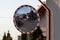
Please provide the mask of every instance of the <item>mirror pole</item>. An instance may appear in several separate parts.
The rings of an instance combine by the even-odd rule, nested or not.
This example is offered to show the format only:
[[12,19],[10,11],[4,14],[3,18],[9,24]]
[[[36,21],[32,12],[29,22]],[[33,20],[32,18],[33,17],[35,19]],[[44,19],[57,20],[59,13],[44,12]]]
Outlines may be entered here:
[[28,31],[27,36],[27,40],[30,40],[30,33]]

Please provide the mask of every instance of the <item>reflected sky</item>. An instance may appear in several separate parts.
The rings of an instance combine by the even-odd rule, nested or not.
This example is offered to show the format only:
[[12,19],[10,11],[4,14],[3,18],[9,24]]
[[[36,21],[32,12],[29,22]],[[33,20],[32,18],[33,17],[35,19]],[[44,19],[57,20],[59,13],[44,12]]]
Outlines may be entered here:
[[16,16],[20,16],[18,15],[23,14],[30,13],[32,9],[34,13],[35,12],[36,12],[33,8],[29,7],[23,7],[21,8],[17,11]]

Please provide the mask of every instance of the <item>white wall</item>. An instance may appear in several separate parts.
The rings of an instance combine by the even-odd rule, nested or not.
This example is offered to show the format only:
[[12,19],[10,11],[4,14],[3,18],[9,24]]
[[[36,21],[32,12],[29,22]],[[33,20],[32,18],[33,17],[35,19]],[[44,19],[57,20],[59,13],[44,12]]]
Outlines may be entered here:
[[54,32],[53,30],[54,34],[53,33],[54,37],[53,35],[54,40],[60,40],[60,30],[59,32],[60,28],[60,0],[47,0],[47,5],[52,11],[51,15],[52,13],[53,15],[53,26]]

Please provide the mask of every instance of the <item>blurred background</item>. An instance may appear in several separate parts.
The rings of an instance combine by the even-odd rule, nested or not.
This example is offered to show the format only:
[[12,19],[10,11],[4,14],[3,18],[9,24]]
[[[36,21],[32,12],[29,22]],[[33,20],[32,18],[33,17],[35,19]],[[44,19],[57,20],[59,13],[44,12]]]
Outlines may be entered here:
[[[0,0],[0,40],[3,40],[3,36],[5,35],[9,35],[13,38],[10,40],[14,39],[12,40],[18,40],[20,38],[21,34],[15,27],[13,21],[13,16],[15,11],[19,6],[27,4],[27,5],[31,5],[32,6],[37,10],[39,6],[41,6],[40,2],[37,0]],[[46,0],[41,0],[44,2],[46,2]]]

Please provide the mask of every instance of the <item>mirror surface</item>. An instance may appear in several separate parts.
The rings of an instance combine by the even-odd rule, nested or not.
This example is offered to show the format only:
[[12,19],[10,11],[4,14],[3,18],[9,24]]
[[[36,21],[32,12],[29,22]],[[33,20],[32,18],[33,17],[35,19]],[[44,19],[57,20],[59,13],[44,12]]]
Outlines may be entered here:
[[22,31],[26,32],[30,32],[30,31],[34,30],[37,25],[38,21],[37,19],[37,15],[36,11],[33,7],[29,6],[24,6],[19,8],[18,8],[15,13],[14,15],[15,17],[14,16],[15,22],[14,23],[16,24],[16,28],[17,27]]

